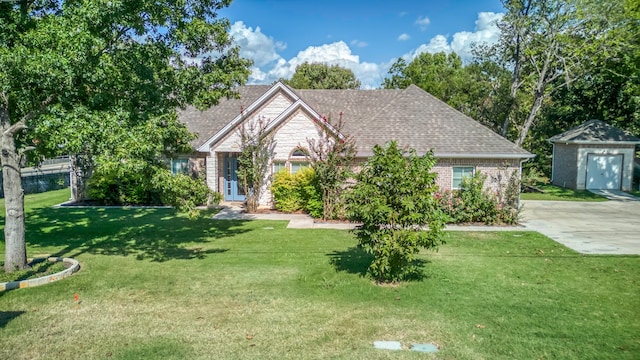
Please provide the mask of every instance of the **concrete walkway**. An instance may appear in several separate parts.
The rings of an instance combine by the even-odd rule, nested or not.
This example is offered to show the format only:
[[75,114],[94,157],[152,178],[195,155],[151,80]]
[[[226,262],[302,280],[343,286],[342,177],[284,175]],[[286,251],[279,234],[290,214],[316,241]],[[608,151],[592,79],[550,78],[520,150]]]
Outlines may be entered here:
[[[241,205],[236,203],[223,203],[221,211],[212,217],[215,220],[270,220],[289,221],[287,228],[296,229],[334,229],[351,230],[358,225],[353,223],[333,222],[316,222],[311,216],[304,214],[264,213],[251,214],[245,213]],[[478,226],[472,225],[468,226],[460,225],[447,225],[445,230],[456,231],[528,231],[528,229],[522,226]]]

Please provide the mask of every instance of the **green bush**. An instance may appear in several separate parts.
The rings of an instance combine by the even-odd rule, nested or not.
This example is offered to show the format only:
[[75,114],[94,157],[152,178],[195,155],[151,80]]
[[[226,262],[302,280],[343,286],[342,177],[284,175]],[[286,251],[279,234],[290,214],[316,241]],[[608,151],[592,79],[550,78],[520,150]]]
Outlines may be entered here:
[[505,189],[502,189],[495,194],[490,193],[484,186],[486,178],[484,174],[478,172],[472,177],[463,179],[460,190],[450,190],[438,192],[435,196],[439,204],[441,210],[446,214],[448,223],[473,223],[494,224],[498,223],[505,224],[516,224],[518,220],[517,202],[519,190],[519,183],[516,174],[513,173]]
[[290,174],[287,170],[282,170],[275,174],[271,189],[275,207],[278,210],[290,213],[292,212],[303,211],[315,218],[322,217],[323,205],[321,194],[319,190],[314,171],[310,168],[304,168],[294,174]]
[[101,161],[89,182],[88,194],[91,199],[105,205],[169,205],[189,212],[192,216],[196,206],[207,204],[207,201],[219,201],[221,195],[211,191],[203,181],[183,174],[174,175],[165,167],[159,164],[150,164],[143,161]]
[[95,170],[88,184],[88,194],[89,198],[105,205],[162,205],[158,191],[153,191],[151,180],[154,176],[157,169],[143,161],[139,160],[131,160],[129,161],[101,161]]

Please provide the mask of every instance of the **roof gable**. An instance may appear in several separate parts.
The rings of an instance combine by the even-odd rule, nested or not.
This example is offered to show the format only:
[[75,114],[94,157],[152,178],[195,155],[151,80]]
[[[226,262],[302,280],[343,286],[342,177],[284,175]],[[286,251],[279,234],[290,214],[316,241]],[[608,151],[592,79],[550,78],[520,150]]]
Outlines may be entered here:
[[640,144],[640,138],[631,135],[618,128],[612,126],[600,120],[590,120],[567,131],[550,138],[549,141],[553,143],[557,142],[566,143],[607,143],[611,144],[615,143],[620,144]]
[[196,149],[204,152],[208,151],[210,146],[225,137],[243,121],[252,116],[260,107],[279,93],[283,93],[295,103],[299,102],[299,97],[289,88],[280,82],[279,82],[270,88],[248,106],[242,109],[234,118]]

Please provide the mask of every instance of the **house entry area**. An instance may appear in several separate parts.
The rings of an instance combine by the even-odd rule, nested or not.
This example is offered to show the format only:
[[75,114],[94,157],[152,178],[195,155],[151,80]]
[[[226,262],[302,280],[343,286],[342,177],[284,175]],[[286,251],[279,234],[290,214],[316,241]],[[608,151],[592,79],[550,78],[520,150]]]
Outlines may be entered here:
[[244,187],[238,179],[237,170],[239,169],[238,154],[234,153],[229,153],[224,156],[224,201],[244,201],[245,199]]

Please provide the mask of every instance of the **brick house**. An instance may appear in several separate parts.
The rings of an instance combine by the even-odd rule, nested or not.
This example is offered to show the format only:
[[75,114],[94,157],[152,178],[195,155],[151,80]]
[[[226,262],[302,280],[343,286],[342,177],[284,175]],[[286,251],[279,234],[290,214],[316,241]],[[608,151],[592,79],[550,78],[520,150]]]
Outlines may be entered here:
[[[433,170],[438,173],[438,184],[441,189],[455,189],[459,187],[461,179],[478,171],[488,175],[487,186],[495,189],[504,186],[513,172],[520,176],[521,163],[534,156],[421,89],[412,85],[405,89],[364,90],[293,90],[281,83],[273,85],[255,85],[238,87],[240,99],[222,99],[218,105],[204,111],[188,108],[179,114],[180,120],[186,124],[190,131],[197,133],[199,137],[192,143],[196,152],[188,157],[173,160],[174,166],[186,166],[188,162],[200,164],[206,171],[206,181],[210,188],[223,194],[226,201],[243,201],[244,197],[236,175],[239,146],[238,128],[244,122],[268,118],[269,128],[276,142],[271,161],[271,174],[283,168],[293,172],[309,164],[303,152],[308,145],[308,139],[319,137],[321,127],[326,126],[325,118],[342,118],[344,125],[343,132],[356,138],[357,161],[364,162],[372,153],[372,147],[376,144],[382,145],[391,140],[397,140],[400,147],[412,147],[421,155],[432,149],[439,160]],[[260,201],[261,206],[272,206],[272,198],[267,186]]]
[[628,191],[632,188],[634,165],[635,149],[640,143],[640,139],[624,132],[599,120],[590,120],[576,127],[549,139],[553,145],[552,184],[559,186],[578,190],[591,189],[610,189]]

